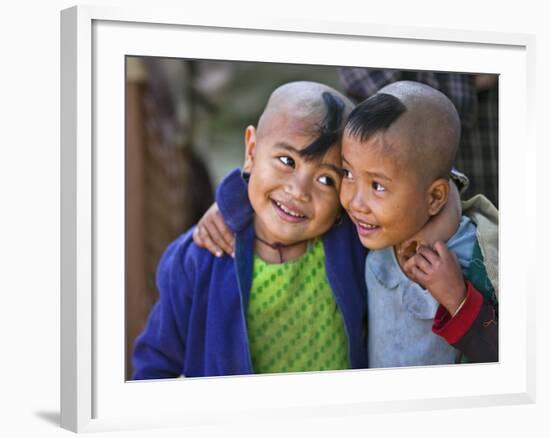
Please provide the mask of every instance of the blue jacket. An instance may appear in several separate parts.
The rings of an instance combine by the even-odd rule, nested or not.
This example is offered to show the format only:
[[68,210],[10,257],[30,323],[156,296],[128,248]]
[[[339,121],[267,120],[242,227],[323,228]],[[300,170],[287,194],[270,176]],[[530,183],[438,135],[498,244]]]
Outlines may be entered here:
[[[217,203],[229,226],[235,233],[235,259],[225,255],[219,258],[193,244],[192,229],[171,243],[161,258],[157,272],[157,283],[160,295],[150,314],[146,327],[135,343],[133,354],[134,379],[153,379],[164,378],[245,374],[254,373],[247,336],[246,312],[252,280],[254,237],[253,216],[247,194],[246,183],[237,169],[228,175],[218,188],[216,196]],[[355,230],[346,215],[340,224],[336,225],[323,236],[326,272],[337,303],[342,313],[348,338],[349,361],[352,368],[367,368],[366,317],[366,289],[364,277],[365,250],[354,236]]]

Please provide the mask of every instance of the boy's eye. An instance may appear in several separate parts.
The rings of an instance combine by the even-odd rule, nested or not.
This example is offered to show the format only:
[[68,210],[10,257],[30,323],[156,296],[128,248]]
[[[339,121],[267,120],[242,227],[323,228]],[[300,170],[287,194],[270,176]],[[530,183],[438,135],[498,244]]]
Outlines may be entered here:
[[379,183],[375,181],[373,182],[372,183],[372,187],[375,191],[382,192],[386,190],[384,186],[383,186]]
[[343,167],[342,172],[343,178],[347,179],[351,179],[353,177],[352,173],[348,170],[344,168]]
[[336,185],[335,181],[332,177],[324,175],[320,177],[319,176],[318,181],[322,184],[328,186],[334,186]]
[[284,165],[293,167],[295,165],[295,161],[290,157],[286,156],[281,156],[277,158],[281,161]]

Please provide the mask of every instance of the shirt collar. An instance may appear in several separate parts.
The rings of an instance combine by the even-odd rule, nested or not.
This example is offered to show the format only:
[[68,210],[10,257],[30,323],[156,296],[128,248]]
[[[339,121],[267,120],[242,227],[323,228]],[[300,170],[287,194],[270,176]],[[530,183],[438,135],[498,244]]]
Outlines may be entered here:
[[380,284],[389,289],[394,289],[406,278],[396,259],[393,247],[389,247],[379,250],[375,250],[370,252],[367,259],[370,269]]

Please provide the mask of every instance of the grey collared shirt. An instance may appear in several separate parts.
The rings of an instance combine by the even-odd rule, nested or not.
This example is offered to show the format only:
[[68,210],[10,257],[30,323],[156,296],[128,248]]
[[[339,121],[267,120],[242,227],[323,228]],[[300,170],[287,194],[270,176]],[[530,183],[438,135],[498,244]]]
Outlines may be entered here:
[[[366,262],[366,281],[368,292],[368,339],[369,367],[373,368],[443,364],[451,364],[457,361],[459,353],[442,338],[432,332],[432,326],[438,303],[429,292],[409,279],[402,271],[396,258],[393,247],[380,250],[374,250],[369,253]],[[467,270],[470,264],[476,240],[476,227],[467,217],[463,217],[457,231],[446,244],[457,256],[463,272]]]

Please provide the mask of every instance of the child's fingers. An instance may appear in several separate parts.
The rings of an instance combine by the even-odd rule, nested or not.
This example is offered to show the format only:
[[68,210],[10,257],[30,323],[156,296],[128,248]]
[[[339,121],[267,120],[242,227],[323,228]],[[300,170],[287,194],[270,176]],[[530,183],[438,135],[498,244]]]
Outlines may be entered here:
[[217,257],[221,257],[223,253],[221,249],[214,242],[211,238],[208,229],[204,226],[198,224],[193,234],[193,238],[196,243],[196,237],[199,238],[203,245],[198,245],[206,249]]
[[218,209],[212,219],[220,235],[223,240],[223,243],[220,242],[220,245],[224,251],[228,254],[232,254],[234,250],[234,238],[233,234],[229,228],[225,223],[221,214]]
[[410,269],[409,274],[410,278],[417,283],[420,283],[423,287],[426,282],[427,282],[429,278],[427,274],[420,269],[417,265],[412,265]]
[[432,262],[421,253],[418,253],[418,254],[414,256],[414,266],[419,269],[424,273],[426,274],[430,274],[432,273],[434,268]]
[[403,265],[403,269],[407,274],[412,272],[412,267],[416,266],[416,255],[415,255],[406,260],[405,263]]
[[232,249],[232,245],[227,243],[226,239],[222,231],[220,231],[220,226],[214,215],[214,216],[208,218],[203,220],[204,227],[208,232],[210,238],[221,250],[229,255],[231,255],[233,251]]
[[438,263],[437,262],[439,258],[439,254],[433,249],[427,246],[423,245],[418,248],[417,253],[422,256],[426,259],[432,264]]
[[193,231],[192,235],[194,243],[198,246],[202,248],[205,248],[205,244],[200,234],[200,225],[197,225]]
[[[414,277],[413,279],[412,277],[416,271],[417,270],[422,271],[421,267],[419,266],[419,262],[425,262],[426,260],[421,256],[417,254],[409,259],[404,263],[403,268],[406,274],[410,276],[412,279],[416,281]],[[421,273],[426,274],[425,270]]]

